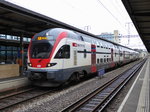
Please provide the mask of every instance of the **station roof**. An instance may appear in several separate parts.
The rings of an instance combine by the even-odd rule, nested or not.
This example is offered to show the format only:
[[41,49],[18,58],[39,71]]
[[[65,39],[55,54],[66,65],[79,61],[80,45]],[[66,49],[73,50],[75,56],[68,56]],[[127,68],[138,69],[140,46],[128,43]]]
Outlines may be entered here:
[[78,31],[80,30],[72,26],[56,20],[38,13],[32,11],[19,6],[3,0],[0,0],[0,34],[5,34],[9,35],[22,36],[31,38],[34,34],[46,29],[57,27],[65,28],[69,29],[73,29]]
[[[82,33],[92,36],[96,38],[100,38],[95,35],[82,30],[75,27],[59,21],[44,15],[38,13],[27,9],[14,4],[6,1],[4,0],[0,0],[0,34],[13,35],[22,37],[26,37],[31,38],[33,35],[46,29],[53,28],[64,28],[76,31]],[[110,42],[114,44],[118,45],[118,44],[108,40],[102,39],[103,40]],[[2,41],[5,42],[7,41]],[[120,46],[122,46],[121,44]],[[123,47],[125,47],[124,45]],[[9,45],[9,42],[8,43]]]
[[142,40],[146,47],[148,52],[150,52],[150,0],[122,0],[123,3],[134,24]]

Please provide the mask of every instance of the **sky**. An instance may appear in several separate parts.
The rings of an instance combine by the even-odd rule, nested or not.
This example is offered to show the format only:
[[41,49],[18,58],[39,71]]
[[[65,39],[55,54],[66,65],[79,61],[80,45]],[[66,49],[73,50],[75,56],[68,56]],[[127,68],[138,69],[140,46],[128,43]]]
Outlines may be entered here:
[[[114,33],[113,32],[114,30],[118,30],[120,34],[124,35],[128,35],[128,27],[127,23],[131,22],[130,27],[130,34],[133,35],[138,35],[138,34],[128,14],[121,1],[122,0],[5,0],[11,2],[18,5],[34,11],[50,17],[57,20],[87,31],[94,34],[98,35],[104,32]],[[126,39],[125,40],[125,38],[121,40],[121,44],[126,45],[132,48],[136,47],[139,48],[144,49],[144,47],[140,38],[133,38],[131,39],[129,45],[126,37]],[[132,43],[135,42],[136,40],[136,43]]]

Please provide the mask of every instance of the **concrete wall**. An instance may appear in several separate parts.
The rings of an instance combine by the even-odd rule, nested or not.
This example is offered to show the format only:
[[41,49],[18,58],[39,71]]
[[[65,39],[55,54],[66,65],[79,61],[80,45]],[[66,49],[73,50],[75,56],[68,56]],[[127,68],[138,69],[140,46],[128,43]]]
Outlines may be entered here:
[[0,79],[12,77],[19,76],[19,64],[6,64],[4,65],[0,65]]

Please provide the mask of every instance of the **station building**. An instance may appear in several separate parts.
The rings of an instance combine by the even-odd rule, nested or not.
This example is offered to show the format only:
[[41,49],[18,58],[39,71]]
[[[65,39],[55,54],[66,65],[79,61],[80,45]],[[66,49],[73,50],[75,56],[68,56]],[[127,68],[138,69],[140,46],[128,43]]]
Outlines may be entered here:
[[[21,59],[20,44],[19,45],[20,41],[20,37],[19,36],[15,36],[3,34],[0,34],[0,79],[13,77],[18,76],[20,76],[21,70],[21,66],[24,71],[25,68],[26,70],[27,64],[27,51],[29,43],[29,41],[32,39],[24,37],[23,38],[23,51],[22,55],[23,55]],[[21,65],[21,61],[24,64],[22,65]]]
[[99,35],[97,35],[98,37],[109,40],[110,41],[114,42],[119,44],[120,42],[121,35],[119,34],[118,30],[114,30],[114,33],[107,33],[109,32],[102,33]]
[[[1,40],[0,47],[0,64],[16,64],[17,58],[21,57],[20,56],[20,47],[18,43],[20,42],[20,37],[16,36],[1,34],[0,35],[0,42]],[[25,56],[27,53],[27,48],[29,43],[31,39],[29,38],[24,37],[23,40],[24,43],[25,41],[24,51]],[[3,42],[4,41],[6,42]]]

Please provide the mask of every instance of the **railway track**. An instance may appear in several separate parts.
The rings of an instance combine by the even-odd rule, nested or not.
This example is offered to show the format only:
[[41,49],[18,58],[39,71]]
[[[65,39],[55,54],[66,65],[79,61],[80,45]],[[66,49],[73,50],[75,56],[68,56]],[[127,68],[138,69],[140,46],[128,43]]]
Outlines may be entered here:
[[143,60],[143,61],[139,63],[123,73],[113,79],[99,88],[91,92],[91,93],[84,97],[80,99],[76,102],[70,105],[66,108],[61,111],[63,112],[92,112],[99,111],[99,112],[103,111],[103,110],[110,102],[114,97],[124,86],[132,77],[141,67],[144,64],[145,60]]
[[43,95],[49,93],[53,91],[54,90],[48,90],[36,88],[29,88],[27,89],[26,89],[19,91],[11,93],[11,94],[0,96],[0,111],[2,111],[6,109],[8,109],[13,106],[24,102],[32,99]]

